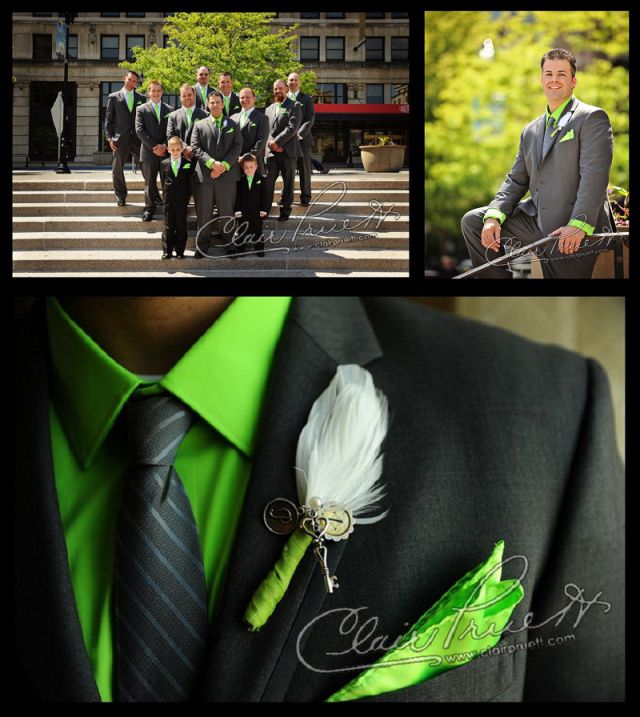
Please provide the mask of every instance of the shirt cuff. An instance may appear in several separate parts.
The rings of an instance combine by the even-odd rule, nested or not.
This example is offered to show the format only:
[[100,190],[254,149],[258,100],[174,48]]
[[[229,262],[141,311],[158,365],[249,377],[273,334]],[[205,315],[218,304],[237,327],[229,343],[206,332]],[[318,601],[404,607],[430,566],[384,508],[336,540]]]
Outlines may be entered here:
[[207,168],[210,169],[211,169],[214,163],[214,159],[210,159],[205,162]]
[[500,224],[504,222],[506,218],[505,214],[496,208],[489,208],[486,212],[483,218],[483,222],[490,218],[494,218],[499,220]]
[[227,162],[223,160],[221,163],[223,164],[227,172],[228,171],[230,170],[230,166]]
[[568,226],[573,226],[584,231],[586,235],[590,236],[595,232],[595,227],[585,222],[578,219],[572,219],[568,224]]

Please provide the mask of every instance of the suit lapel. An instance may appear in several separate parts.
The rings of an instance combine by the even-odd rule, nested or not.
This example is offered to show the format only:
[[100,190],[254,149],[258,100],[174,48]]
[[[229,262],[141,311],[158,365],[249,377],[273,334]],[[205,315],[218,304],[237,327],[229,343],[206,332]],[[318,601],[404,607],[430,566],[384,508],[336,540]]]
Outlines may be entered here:
[[101,701],[83,639],[68,567],[68,559],[54,481],[48,410],[49,400],[46,330],[42,304],[37,304],[22,321],[18,334],[19,369],[18,380],[22,398],[17,409],[16,504],[20,520],[15,521],[16,537],[16,628],[20,646],[27,646],[28,654],[18,655],[38,698],[44,701]]
[[[567,126],[560,131],[556,132],[548,146],[547,150],[542,157],[541,162],[544,160],[560,137],[562,135],[567,131]],[[567,106],[561,115],[559,119],[560,120],[569,112],[574,112],[578,101],[574,98]],[[543,137],[544,135],[544,118],[543,120]]]
[[[287,539],[270,533],[261,520],[266,503],[278,495],[297,501],[293,471],[297,441],[313,402],[326,387],[335,373],[337,364],[348,363],[366,364],[382,354],[360,300],[302,297],[294,299],[275,358],[265,410],[263,414],[261,435],[230,561],[227,581],[218,616],[212,628],[210,653],[203,686],[203,698],[208,701],[247,701],[278,700],[284,697],[297,666],[296,641],[302,626],[318,614],[326,597],[314,556],[308,552],[297,569],[285,596],[267,625],[258,632],[250,633],[243,622],[243,614],[255,589],[280,556]],[[345,541],[329,545],[329,569],[335,570],[345,546]]]

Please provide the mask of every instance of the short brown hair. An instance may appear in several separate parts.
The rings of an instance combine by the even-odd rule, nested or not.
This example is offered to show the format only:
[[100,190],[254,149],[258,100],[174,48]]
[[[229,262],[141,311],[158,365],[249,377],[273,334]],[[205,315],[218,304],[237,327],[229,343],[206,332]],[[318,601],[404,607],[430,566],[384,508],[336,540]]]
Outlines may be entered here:
[[193,91],[191,92],[195,92],[192,85],[188,83],[184,83],[180,86],[179,90],[180,92],[183,90],[187,89]]
[[258,162],[257,158],[254,154],[250,153],[246,153],[240,157],[239,162],[242,166],[246,162],[252,161],[258,164]]
[[152,80],[148,83],[147,87],[147,91],[153,85],[157,85],[162,89],[163,89],[162,84],[160,81],[156,80]]
[[172,135],[168,140],[167,142],[167,146],[171,144],[173,142],[175,143],[176,141],[180,143],[181,147],[182,147],[184,143],[180,136],[176,135]]
[[568,50],[560,48],[555,48],[545,53],[541,60],[541,68],[542,70],[546,60],[559,60],[563,59],[568,61],[571,67],[571,71],[572,77],[575,77],[577,69],[577,64],[576,59],[572,52]]

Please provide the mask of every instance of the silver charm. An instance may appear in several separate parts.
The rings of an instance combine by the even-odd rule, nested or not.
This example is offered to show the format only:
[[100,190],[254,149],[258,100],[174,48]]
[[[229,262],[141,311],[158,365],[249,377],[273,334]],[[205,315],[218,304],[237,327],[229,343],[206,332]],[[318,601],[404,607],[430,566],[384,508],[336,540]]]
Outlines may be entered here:
[[266,527],[272,532],[279,535],[287,535],[294,531],[298,525],[299,517],[299,510],[293,502],[284,498],[276,498],[268,503],[264,510],[263,517]]

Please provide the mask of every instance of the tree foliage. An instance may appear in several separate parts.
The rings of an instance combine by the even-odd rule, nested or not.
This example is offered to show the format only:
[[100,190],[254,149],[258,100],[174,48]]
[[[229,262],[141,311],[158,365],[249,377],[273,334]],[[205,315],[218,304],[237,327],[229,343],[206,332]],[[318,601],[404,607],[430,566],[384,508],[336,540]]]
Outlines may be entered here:
[[301,73],[301,89],[312,94],[315,89],[315,73],[302,71],[302,65],[296,59],[292,49],[297,25],[291,25],[274,31],[271,26],[272,12],[196,13],[178,12],[167,17],[162,32],[168,39],[166,49],[155,44],[146,49],[134,48],[135,63],[124,62],[119,65],[127,69],[133,66],[143,77],[142,88],[146,88],[151,79],[159,80],[167,92],[176,93],[183,82],[195,83],[197,69],[204,64],[211,69],[211,84],[215,86],[219,72],[232,72],[234,92],[246,86],[252,87],[256,93],[258,106],[265,106],[270,97],[273,82],[295,71]]
[[[610,176],[611,183],[627,187],[629,178],[629,87],[628,83],[629,45],[629,16],[627,12],[585,11],[491,12],[469,11],[442,11],[425,13],[425,181],[427,226],[429,252],[466,254],[460,231],[460,220],[466,211],[490,202],[514,161],[523,127],[544,111],[546,102],[540,86],[540,59],[546,51],[555,47],[564,47],[576,54],[578,65],[576,97],[607,110],[614,130],[614,158]],[[493,53],[479,54],[486,40],[491,40]]]

